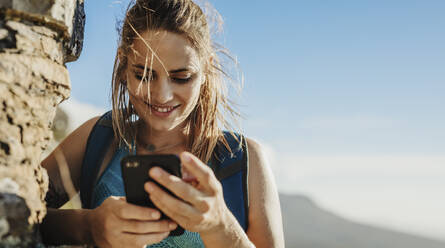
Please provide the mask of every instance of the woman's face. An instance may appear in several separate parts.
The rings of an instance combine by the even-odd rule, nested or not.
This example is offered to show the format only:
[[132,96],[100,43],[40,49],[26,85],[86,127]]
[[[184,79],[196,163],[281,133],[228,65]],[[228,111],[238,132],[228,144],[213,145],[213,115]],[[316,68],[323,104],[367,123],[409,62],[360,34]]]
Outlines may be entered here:
[[154,130],[161,131],[168,131],[182,125],[197,104],[203,77],[200,60],[197,52],[188,41],[188,40],[181,35],[165,31],[148,31],[141,33],[142,39],[135,40],[128,56],[128,62],[126,71],[127,83],[130,99],[139,117]]

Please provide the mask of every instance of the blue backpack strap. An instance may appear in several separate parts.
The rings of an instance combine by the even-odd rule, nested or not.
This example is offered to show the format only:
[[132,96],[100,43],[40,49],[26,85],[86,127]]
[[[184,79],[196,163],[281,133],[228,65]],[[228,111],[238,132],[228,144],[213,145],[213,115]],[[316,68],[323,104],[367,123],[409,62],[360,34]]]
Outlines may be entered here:
[[91,209],[91,205],[92,193],[95,181],[99,172],[100,167],[107,151],[114,138],[114,134],[112,126],[112,111],[109,111],[101,116],[93,128],[89,135],[87,142],[82,165],[80,183],[80,195],[82,206],[82,208]]
[[246,231],[248,227],[248,209],[249,205],[248,190],[248,152],[245,138],[238,134],[234,134],[235,138],[230,132],[224,132],[224,136],[231,150],[231,153],[223,144],[219,143],[215,149],[210,165],[214,171],[216,176],[221,183],[223,188],[224,197],[226,204],[238,221],[242,228]]

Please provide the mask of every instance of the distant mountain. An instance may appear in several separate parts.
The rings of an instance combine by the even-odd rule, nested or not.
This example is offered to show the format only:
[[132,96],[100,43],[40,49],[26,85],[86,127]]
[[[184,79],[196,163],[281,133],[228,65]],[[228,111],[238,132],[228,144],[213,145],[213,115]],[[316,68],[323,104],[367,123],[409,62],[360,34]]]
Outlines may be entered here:
[[445,242],[422,237],[382,228],[374,227],[373,226],[355,223],[318,207],[312,200],[305,196],[280,194],[280,201],[282,210],[286,247],[289,248],[445,248]]

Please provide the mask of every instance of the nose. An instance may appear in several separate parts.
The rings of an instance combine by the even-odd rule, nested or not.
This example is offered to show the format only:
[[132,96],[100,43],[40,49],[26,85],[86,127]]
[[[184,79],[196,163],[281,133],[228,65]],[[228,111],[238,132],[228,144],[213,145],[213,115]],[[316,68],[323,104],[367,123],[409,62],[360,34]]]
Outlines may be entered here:
[[168,78],[165,78],[161,80],[158,80],[150,85],[151,94],[152,102],[159,104],[165,104],[172,100],[173,98],[173,90],[172,86],[169,81]]

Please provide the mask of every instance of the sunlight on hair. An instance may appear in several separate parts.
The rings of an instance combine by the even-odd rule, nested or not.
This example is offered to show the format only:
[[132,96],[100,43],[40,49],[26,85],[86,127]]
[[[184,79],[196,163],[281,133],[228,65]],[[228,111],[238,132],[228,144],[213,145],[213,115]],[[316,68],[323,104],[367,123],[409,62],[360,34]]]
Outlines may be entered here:
[[206,17],[211,34],[215,35],[223,32],[223,26],[224,22],[222,16],[210,2],[206,0],[196,0],[192,2],[194,2],[200,7]]

